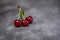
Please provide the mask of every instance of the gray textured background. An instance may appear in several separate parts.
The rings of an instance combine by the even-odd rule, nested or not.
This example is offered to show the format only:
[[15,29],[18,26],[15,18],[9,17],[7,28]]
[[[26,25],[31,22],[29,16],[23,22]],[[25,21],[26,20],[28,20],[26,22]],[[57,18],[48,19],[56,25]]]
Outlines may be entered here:
[[[59,13],[60,9],[60,0],[0,0],[0,40],[60,40],[60,11]],[[18,4],[22,6],[25,11],[25,13],[27,16],[31,15],[34,19],[33,23],[28,26],[29,27],[23,28],[24,27],[19,28],[15,28],[13,24],[13,22],[16,18],[17,20],[18,14],[18,13],[17,9],[18,11],[17,6]]]

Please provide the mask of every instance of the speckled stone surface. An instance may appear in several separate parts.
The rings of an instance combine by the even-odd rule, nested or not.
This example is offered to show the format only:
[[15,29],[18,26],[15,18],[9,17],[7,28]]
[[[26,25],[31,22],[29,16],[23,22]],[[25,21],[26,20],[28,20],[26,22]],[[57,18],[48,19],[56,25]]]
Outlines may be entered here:
[[[0,0],[0,40],[60,40],[60,11],[59,13],[60,9],[60,0]],[[21,7],[22,5],[22,7],[25,11],[25,13],[28,17],[30,14],[33,18],[34,19],[32,24],[31,24],[27,27],[23,28],[25,27],[16,28],[15,26],[14,28],[13,21],[18,18],[18,8],[17,7],[18,3]]]

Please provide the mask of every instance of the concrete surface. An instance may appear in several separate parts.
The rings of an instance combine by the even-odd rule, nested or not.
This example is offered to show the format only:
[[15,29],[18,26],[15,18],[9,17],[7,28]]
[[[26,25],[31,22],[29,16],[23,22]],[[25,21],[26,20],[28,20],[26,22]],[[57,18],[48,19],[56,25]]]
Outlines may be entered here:
[[[60,11],[59,13],[60,9],[60,0],[0,0],[0,40],[60,40]],[[25,13],[28,17],[30,14],[33,18],[34,19],[32,25],[31,23],[28,27],[24,28],[25,27],[18,28],[14,27],[13,22],[14,20],[18,18],[18,13],[17,9],[18,11],[17,6],[18,4],[22,6],[25,11]]]

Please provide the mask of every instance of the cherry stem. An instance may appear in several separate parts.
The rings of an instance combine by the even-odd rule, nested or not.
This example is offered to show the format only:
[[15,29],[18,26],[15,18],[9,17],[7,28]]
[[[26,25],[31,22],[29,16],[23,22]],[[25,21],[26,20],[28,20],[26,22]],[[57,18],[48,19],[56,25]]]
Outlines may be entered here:
[[19,12],[18,19],[23,20],[23,16],[26,16],[24,14],[24,10],[22,8],[18,8],[19,10]]
[[19,21],[20,19],[20,9],[18,7],[18,14],[19,12],[18,16]]

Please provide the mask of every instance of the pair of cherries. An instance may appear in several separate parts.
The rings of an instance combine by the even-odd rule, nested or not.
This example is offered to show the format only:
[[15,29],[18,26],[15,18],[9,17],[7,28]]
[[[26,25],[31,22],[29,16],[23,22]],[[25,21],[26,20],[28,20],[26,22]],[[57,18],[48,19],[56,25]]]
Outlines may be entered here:
[[[22,9],[20,10],[19,11],[20,16],[19,14],[20,17],[18,17],[22,19],[20,20],[14,20],[14,26],[17,27],[21,27],[21,26],[25,27],[32,23],[33,19],[32,16],[30,16],[26,17],[23,21],[22,17],[24,17],[21,15],[24,15],[24,11]],[[19,5],[18,8],[20,9]]]

